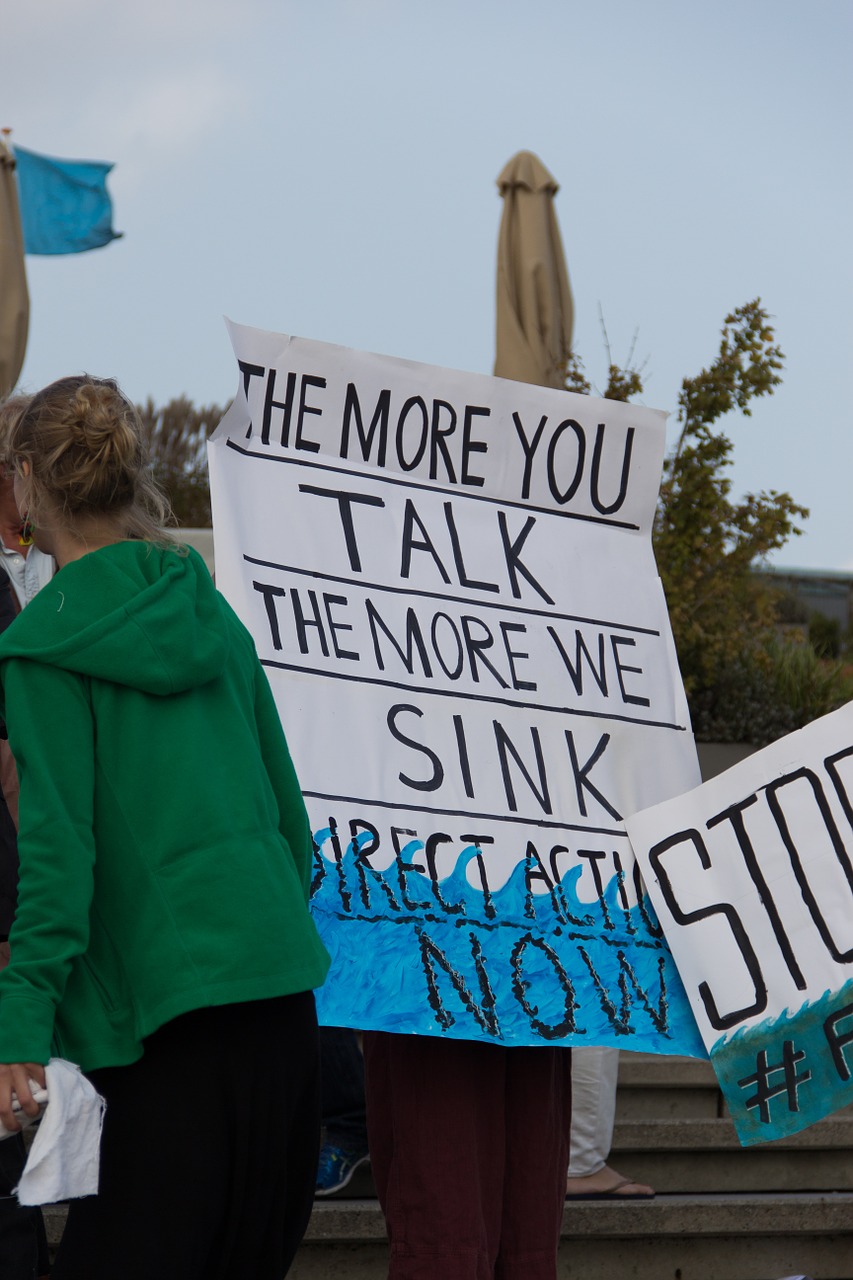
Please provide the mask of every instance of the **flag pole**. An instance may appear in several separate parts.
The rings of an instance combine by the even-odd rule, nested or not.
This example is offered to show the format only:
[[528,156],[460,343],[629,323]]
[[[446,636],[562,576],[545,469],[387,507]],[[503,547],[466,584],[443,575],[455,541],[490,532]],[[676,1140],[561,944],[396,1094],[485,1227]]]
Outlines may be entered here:
[[4,126],[0,131],[0,399],[10,393],[16,384],[23,365],[27,342],[29,319],[29,303],[16,175],[16,160],[10,144],[12,129]]

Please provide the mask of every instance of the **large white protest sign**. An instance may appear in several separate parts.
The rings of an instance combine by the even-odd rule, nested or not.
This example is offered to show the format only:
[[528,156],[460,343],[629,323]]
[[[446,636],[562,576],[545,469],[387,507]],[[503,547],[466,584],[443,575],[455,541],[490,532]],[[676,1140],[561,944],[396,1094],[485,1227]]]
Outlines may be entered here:
[[853,1100],[853,704],[770,746],[687,795],[628,818],[629,833],[742,1142],[750,1144],[794,1133]]
[[308,806],[317,850],[311,906],[334,963],[318,1004],[326,1023],[532,1045],[540,1041],[610,1044],[661,1052],[705,1054],[668,948],[641,892],[622,815],[695,785],[699,772],[649,537],[664,445],[664,417],[656,411],[230,326],[239,369],[239,393],[209,448],[218,582],[252,632],[269,674]]

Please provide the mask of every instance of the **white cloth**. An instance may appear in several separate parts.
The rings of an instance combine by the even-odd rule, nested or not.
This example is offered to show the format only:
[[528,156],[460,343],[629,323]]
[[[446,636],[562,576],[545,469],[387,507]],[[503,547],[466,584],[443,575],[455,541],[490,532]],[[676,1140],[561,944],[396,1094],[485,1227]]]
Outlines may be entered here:
[[20,1205],[38,1205],[95,1194],[98,1189],[101,1132],[105,1102],[77,1066],[62,1059],[51,1058],[46,1068],[48,1102],[26,1162],[25,1168],[16,1192]]
[[583,1177],[596,1173],[605,1166],[611,1148],[614,1125],[619,1053],[618,1049],[601,1047],[574,1047],[572,1051],[572,1108],[569,1177]]

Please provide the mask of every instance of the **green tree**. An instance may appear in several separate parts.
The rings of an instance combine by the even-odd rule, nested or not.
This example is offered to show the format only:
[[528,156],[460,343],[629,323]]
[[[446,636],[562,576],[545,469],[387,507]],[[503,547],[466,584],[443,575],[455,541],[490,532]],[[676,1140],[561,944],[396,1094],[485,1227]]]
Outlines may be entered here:
[[144,406],[137,406],[153,467],[154,476],[169,498],[179,527],[210,527],[212,522],[208,477],[206,441],[224,415],[226,409],[215,404],[198,408],[186,397],[172,399],[164,407],[156,407],[150,397]]
[[838,619],[828,617],[817,610],[811,616],[808,623],[808,638],[811,646],[819,657],[837,659],[841,656],[842,644],[842,628]]
[[[789,732],[839,704],[847,692],[840,667],[823,664],[810,646],[777,637],[777,588],[757,570],[765,557],[801,531],[796,522],[809,513],[788,494],[770,489],[734,501],[729,471],[733,460],[733,442],[719,427],[720,420],[736,411],[749,417],[754,399],[771,394],[782,379],[783,355],[776,343],[773,327],[759,298],[726,316],[717,355],[705,370],[683,380],[678,401],[679,437],[665,464],[653,534],[656,558],[667,599],[679,662],[696,734],[700,738],[763,743]],[[608,349],[609,369],[605,397],[626,400],[642,391],[641,370],[615,365]],[[580,359],[573,357],[567,368],[567,389],[590,392]]]
[[732,440],[715,425],[735,409],[749,417],[754,399],[771,394],[780,381],[783,358],[766,312],[758,298],[726,316],[717,357],[695,377],[684,379],[679,396],[679,438],[665,465],[654,532],[655,554],[666,594],[687,695],[711,692],[733,664],[745,662],[768,666],[767,644],[774,630],[776,593],[770,583],[754,571],[762,559],[801,531],[795,521],[809,513],[788,494],[769,489],[733,502],[731,491]]

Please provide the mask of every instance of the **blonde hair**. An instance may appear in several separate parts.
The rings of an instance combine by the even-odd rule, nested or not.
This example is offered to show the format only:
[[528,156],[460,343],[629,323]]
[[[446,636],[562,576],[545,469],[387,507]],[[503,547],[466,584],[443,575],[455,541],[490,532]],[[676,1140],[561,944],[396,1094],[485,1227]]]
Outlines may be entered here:
[[18,394],[9,396],[0,403],[0,463],[10,462],[8,444],[11,431],[18,418],[31,402],[32,396],[25,394]]
[[82,375],[60,379],[33,395],[9,424],[8,439],[0,441],[5,459],[22,475],[24,461],[30,466],[25,483],[30,519],[38,525],[40,508],[49,507],[52,517],[71,530],[80,519],[114,517],[126,537],[171,544],[174,540],[164,527],[174,521],[167,499],[153,480],[148,467],[138,413],[113,380]]

